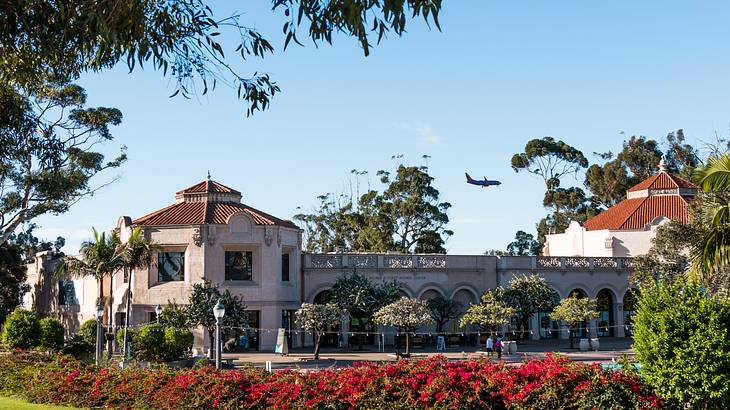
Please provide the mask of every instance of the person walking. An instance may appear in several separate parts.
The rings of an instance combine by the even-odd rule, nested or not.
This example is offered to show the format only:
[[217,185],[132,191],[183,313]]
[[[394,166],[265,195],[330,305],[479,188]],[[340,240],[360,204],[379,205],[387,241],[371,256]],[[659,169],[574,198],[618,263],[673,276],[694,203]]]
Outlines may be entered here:
[[498,336],[494,345],[495,349],[497,353],[497,358],[500,359],[501,359],[502,355],[502,351],[503,347],[502,338]]
[[494,346],[494,341],[491,335],[490,334],[486,340],[486,345],[487,357],[489,358],[493,356]]

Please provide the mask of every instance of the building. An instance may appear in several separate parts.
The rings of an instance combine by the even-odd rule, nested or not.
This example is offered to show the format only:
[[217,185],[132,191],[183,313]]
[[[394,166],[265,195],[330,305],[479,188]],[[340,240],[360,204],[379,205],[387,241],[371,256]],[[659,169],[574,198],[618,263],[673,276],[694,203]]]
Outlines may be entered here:
[[628,190],[626,199],[582,224],[573,221],[564,233],[547,235],[542,255],[601,257],[632,257],[647,253],[658,227],[672,220],[687,223],[689,219],[688,206],[697,194],[697,188],[693,183],[667,172],[663,160],[659,165],[659,172]]
[[[209,179],[175,193],[175,203],[138,218],[120,217],[116,224],[124,241],[134,227],[140,227],[145,237],[162,246],[155,263],[130,275],[118,272],[104,285],[113,287],[110,311],[105,314],[105,321],[118,327],[124,323],[126,298],[132,290],[130,325],[137,325],[154,321],[156,304],[187,303],[193,284],[208,280],[243,298],[249,310],[249,349],[273,350],[279,327],[300,335],[289,339],[293,346],[312,342],[297,331],[293,324],[293,312],[304,302],[326,301],[328,291],[340,275],[356,272],[376,280],[396,280],[403,283],[402,294],[414,298],[429,299],[440,295],[455,299],[465,305],[478,302],[481,292],[500,286],[506,286],[513,277],[529,273],[541,274],[563,298],[575,292],[599,300],[601,317],[589,324],[592,335],[626,337],[634,304],[628,280],[633,268],[632,256],[645,252],[656,226],[669,219],[686,221],[686,204],[696,195],[696,187],[662,169],[658,174],[631,189],[626,200],[582,225],[575,224],[564,234],[549,236],[548,255],[540,257],[465,255],[415,255],[359,253],[311,254],[301,252],[301,230],[290,221],[280,219],[243,203],[241,192]],[[79,323],[94,316],[97,283],[88,278],[55,282],[42,278],[52,271],[53,259],[39,255],[37,263],[29,267],[35,274],[28,277],[34,284],[28,304],[51,312],[66,312],[68,323]],[[549,319],[548,312],[540,312],[530,324],[530,338],[567,337],[566,332]],[[334,345],[344,341],[347,332],[365,332],[370,343],[375,343],[374,336],[380,329],[353,320],[342,324],[342,337],[329,340]],[[208,345],[207,333],[197,328],[195,346],[201,349]],[[446,328],[456,334],[469,332],[454,321]],[[53,307],[42,300],[58,298]]]

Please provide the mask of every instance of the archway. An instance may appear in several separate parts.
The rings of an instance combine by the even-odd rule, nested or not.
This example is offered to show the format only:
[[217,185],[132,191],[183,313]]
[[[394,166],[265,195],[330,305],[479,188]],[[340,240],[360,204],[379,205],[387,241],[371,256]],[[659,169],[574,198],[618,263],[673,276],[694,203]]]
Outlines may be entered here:
[[633,337],[633,318],[636,312],[636,308],[640,294],[639,289],[629,288],[625,293],[623,297],[623,307],[624,323],[625,337]]
[[[340,338],[339,331],[339,326],[330,327],[323,337],[322,335],[321,344],[322,347],[338,347]],[[313,301],[314,304],[326,304],[331,302],[332,296],[331,290],[327,289],[319,292],[314,298]]]
[[422,300],[429,300],[434,299],[438,297],[444,297],[441,293],[434,289],[428,289],[421,294],[419,299]]
[[614,308],[615,300],[613,292],[611,290],[604,288],[597,293],[597,309],[599,313],[598,321],[597,334],[598,337],[609,337],[614,336],[615,332],[614,331],[615,320],[614,315]]

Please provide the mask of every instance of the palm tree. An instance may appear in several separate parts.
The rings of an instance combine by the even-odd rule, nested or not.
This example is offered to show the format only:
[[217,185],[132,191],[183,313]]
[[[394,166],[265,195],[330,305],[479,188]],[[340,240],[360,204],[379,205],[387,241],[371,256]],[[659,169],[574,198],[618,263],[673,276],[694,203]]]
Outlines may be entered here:
[[702,223],[707,229],[701,240],[692,247],[692,265],[689,271],[690,276],[706,284],[716,283],[730,267],[730,156],[725,154],[720,156],[710,158],[706,166],[695,171],[694,180],[703,192],[699,205],[701,210],[697,216],[703,219]]
[[135,227],[132,230],[129,238],[124,246],[124,259],[123,268],[129,273],[128,284],[128,290],[126,296],[125,318],[124,337],[124,350],[125,358],[129,358],[128,339],[128,328],[131,305],[134,270],[144,268],[152,264],[154,260],[154,255],[160,250],[160,246],[144,238],[140,227]]
[[[79,256],[72,256],[63,258],[57,271],[59,274],[73,276],[93,276],[97,280],[99,288],[97,304],[106,307],[108,300],[104,296],[103,281],[105,277],[110,277],[116,272],[124,266],[125,258],[124,248],[117,232],[113,231],[108,235],[104,232],[100,233],[93,227],[93,240],[82,242]],[[97,342],[97,349],[101,343]],[[97,320],[103,320],[103,318],[97,318]],[[110,285],[110,295],[112,290]]]

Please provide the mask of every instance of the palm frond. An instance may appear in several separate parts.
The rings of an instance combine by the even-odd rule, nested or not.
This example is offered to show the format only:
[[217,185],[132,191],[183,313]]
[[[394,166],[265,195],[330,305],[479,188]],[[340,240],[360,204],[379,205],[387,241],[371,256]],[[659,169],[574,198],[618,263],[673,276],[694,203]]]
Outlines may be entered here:
[[708,160],[707,166],[697,169],[694,174],[693,178],[697,185],[705,192],[713,192],[726,191],[730,190],[730,156],[726,155],[724,155],[717,157],[713,157]]

